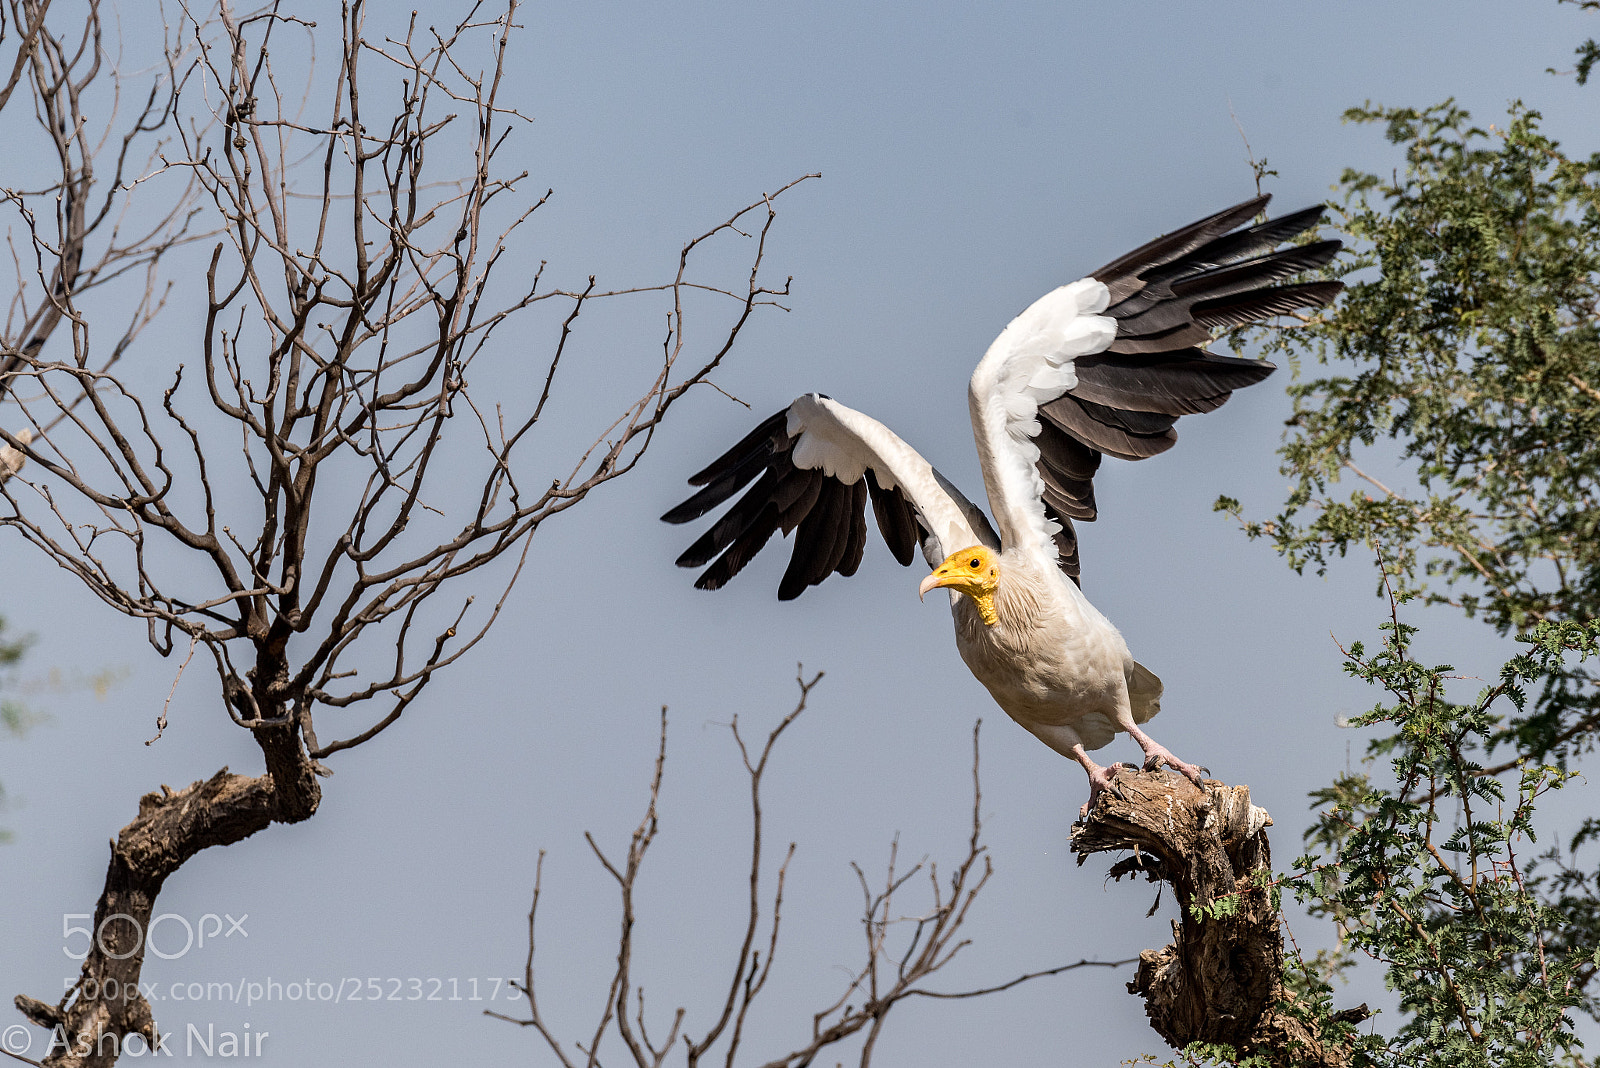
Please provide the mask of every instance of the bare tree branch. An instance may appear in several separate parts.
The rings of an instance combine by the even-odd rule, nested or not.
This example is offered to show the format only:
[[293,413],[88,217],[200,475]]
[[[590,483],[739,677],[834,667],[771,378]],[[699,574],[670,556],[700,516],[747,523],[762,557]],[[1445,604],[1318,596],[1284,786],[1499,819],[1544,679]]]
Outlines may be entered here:
[[[472,4],[454,25],[368,28],[392,13],[347,0],[335,31],[280,9],[183,8],[148,87],[124,79],[107,65],[97,0],[75,26],[43,0],[0,0],[20,49],[0,109],[18,84],[30,87],[46,167],[0,197],[12,220],[15,291],[0,343],[0,428],[0,523],[120,613],[143,622],[149,644],[164,657],[184,643],[215,671],[222,712],[254,738],[265,768],[256,778],[222,772],[175,793],[149,794],[115,843],[98,914],[131,916],[141,931],[164,881],[197,851],[314,814],[325,761],[393,727],[439,673],[471,651],[500,616],[539,528],[636,466],[671,407],[723,363],[754,312],[788,294],[763,276],[776,199],[804,177],[760,198],[685,244],[660,278],[637,284],[567,288],[510,276],[523,226],[551,197],[523,195],[527,175],[505,165],[507,140],[529,120],[503,97],[518,0]],[[574,448],[545,419],[556,406],[590,402],[560,387],[557,368],[582,356],[579,314],[608,301],[660,300],[667,340],[638,378]],[[155,1029],[147,1003],[91,997],[104,983],[82,983],[53,1009],[73,1046]],[[82,976],[136,990],[144,950],[133,930],[91,948]],[[173,292],[193,301],[204,326],[181,363],[146,339]],[[744,240],[750,269],[731,283],[701,269],[710,245]],[[517,382],[544,380],[529,411],[482,403]],[[625,995],[615,1005],[618,1027],[639,1052],[651,1048]],[[555,324],[543,366],[530,375],[526,339]],[[52,1053],[51,1065],[109,1064],[105,1054]],[[329,63],[305,65],[320,41],[338,43]]]
[[[908,998],[970,999],[995,994],[1033,980],[1086,967],[1122,967],[1134,961],[1082,961],[1023,974],[1001,983],[960,991],[932,991],[921,984],[949,963],[969,941],[959,936],[972,905],[992,871],[981,837],[978,726],[973,729],[973,813],[967,853],[947,882],[940,882],[936,865],[921,862],[902,872],[897,866],[898,843],[893,844],[881,889],[874,890],[860,866],[852,865],[862,888],[865,961],[836,1000],[813,1016],[809,1043],[764,1063],[766,1068],[795,1068],[812,1063],[824,1051],[864,1031],[859,1064],[867,1065],[890,1010]],[[564,1044],[539,1011],[534,970],[535,921],[541,889],[544,854],[541,850],[528,922],[528,946],[521,987],[530,1009],[525,1019],[486,1010],[485,1015],[536,1030],[565,1068],[598,1065],[601,1042],[614,1030],[638,1068],[659,1068],[673,1048],[688,1012],[681,1006],[674,1011],[666,1040],[657,1047],[647,1037],[642,991],[634,980],[635,888],[642,861],[658,830],[658,802],[666,751],[666,714],[663,708],[660,739],[645,815],[632,835],[626,861],[614,863],[587,834],[586,840],[621,892],[621,923],[617,959],[603,1009],[586,1047],[581,1043]],[[786,872],[797,847],[791,842],[776,876],[763,956],[756,944],[761,925],[762,823],[761,785],[777,740],[803,712],[822,672],[806,679],[802,669],[796,680],[801,693],[795,707],[769,732],[758,756],[753,756],[735,721],[731,727],[750,785],[752,822],[749,891],[743,939],[734,959],[729,990],[702,1038],[695,1042],[685,1032],[681,1046],[686,1066],[700,1063],[725,1036],[724,1066],[733,1068],[741,1049],[748,1012],[767,983],[778,946]],[[926,871],[929,901],[915,914],[902,915],[895,905],[896,895]],[[631,1023],[626,1015],[629,1004],[637,1004]]]

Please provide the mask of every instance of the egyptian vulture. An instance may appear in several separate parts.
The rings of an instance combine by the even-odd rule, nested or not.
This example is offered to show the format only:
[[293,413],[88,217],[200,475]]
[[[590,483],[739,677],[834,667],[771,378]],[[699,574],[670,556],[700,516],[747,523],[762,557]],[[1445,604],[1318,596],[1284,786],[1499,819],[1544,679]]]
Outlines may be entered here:
[[1091,781],[1086,813],[1123,765],[1098,766],[1088,755],[1124,730],[1142,747],[1147,771],[1167,765],[1199,784],[1201,768],[1179,759],[1139,728],[1159,711],[1162,682],[1132,657],[1122,635],[1081,593],[1078,543],[1071,521],[1096,519],[1093,478],[1104,454],[1136,461],[1172,447],[1177,417],[1216,410],[1237,389],[1261,381],[1275,369],[1270,362],[1218,356],[1204,349],[1221,331],[1331,301],[1342,287],[1335,280],[1278,284],[1327,264],[1342,246],[1336,240],[1274,248],[1319,223],[1320,206],[1245,227],[1270,199],[1264,194],[1166,235],[1031,303],[991,344],[968,383],[969,413],[993,521],[886,426],[819,393],[800,396],[687,481],[700,490],[661,517],[670,524],[697,520],[754,481],[745,494],[675,561],[684,568],[706,567],[695,587],[714,591],[733,578],[778,530],[796,537],[777,597],[788,601],[832,574],[853,575],[864,556],[868,500],[888,549],[903,566],[911,564],[918,541],[932,570],[918,592],[948,588],[959,655],[1006,713],[1050,748],[1081,763]]

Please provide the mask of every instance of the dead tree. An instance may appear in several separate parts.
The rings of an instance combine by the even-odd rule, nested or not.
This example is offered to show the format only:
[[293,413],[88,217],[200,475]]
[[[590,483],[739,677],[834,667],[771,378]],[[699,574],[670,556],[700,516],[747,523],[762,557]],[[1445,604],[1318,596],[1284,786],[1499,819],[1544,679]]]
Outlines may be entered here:
[[[0,401],[12,392],[64,322],[71,328],[88,329],[77,314],[104,289],[142,279],[143,293],[117,327],[108,322],[98,332],[111,335],[96,344],[104,368],[115,363],[161,306],[163,295],[153,268],[171,250],[191,238],[191,196],[182,186],[162,201],[140,199],[137,213],[132,186],[156,164],[164,143],[161,134],[172,121],[178,93],[170,72],[137,84],[108,71],[100,1],[87,0],[78,11],[58,17],[65,29],[50,24],[51,0],[7,0],[0,10],[0,114],[7,115],[8,169],[0,199],[23,224],[7,229],[14,287],[0,337]],[[0,483],[25,461],[15,446],[31,441],[31,428],[19,429],[0,444]],[[90,110],[110,117],[98,125],[85,118]]]
[[[485,1015],[533,1029],[564,1068],[596,1068],[605,1040],[620,1041],[635,1068],[660,1068],[671,1056],[691,1068],[715,1058],[731,1068],[740,1061],[748,1014],[765,987],[780,943],[785,876],[797,844],[789,843],[774,878],[764,865],[762,781],[778,740],[802,714],[821,673],[807,679],[802,673],[796,680],[801,694],[795,707],[770,731],[758,754],[744,739],[736,716],[731,729],[749,784],[751,811],[747,906],[742,940],[730,963],[726,997],[704,1018],[693,1018],[682,1005],[656,1022],[659,1044],[652,1038],[633,958],[637,878],[661,827],[658,800],[666,759],[666,708],[662,710],[660,740],[645,812],[621,860],[614,860],[587,834],[585,838],[620,892],[620,932],[615,952],[616,966],[593,1028],[584,1041],[563,1041],[560,1027],[540,1014],[535,973],[536,927],[544,860],[542,850],[528,920],[528,942],[521,987],[529,1013],[522,1019],[487,1010]],[[835,1000],[811,1015],[809,1040],[785,1052],[753,1055],[761,1068],[802,1068],[859,1036],[858,1065],[867,1068],[886,1022],[896,1005],[913,998],[964,1000],[997,994],[1030,981],[1087,967],[1118,968],[1133,962],[1084,960],[1023,974],[990,986],[954,991],[931,989],[927,983],[970,943],[962,935],[969,912],[994,870],[982,837],[978,742],[980,721],[973,729],[972,816],[966,853],[941,881],[938,864],[925,861],[900,868],[897,842],[890,847],[885,874],[874,879],[852,864],[862,897],[862,961]],[[913,880],[923,883],[920,905],[905,911]],[[770,894],[763,898],[763,878],[770,879]]]
[[[659,283],[622,289],[547,284],[543,269],[502,280],[518,230],[549,198],[523,195],[526,174],[506,173],[501,153],[523,118],[500,94],[517,2],[490,13],[477,3],[452,27],[407,23],[369,30],[362,0],[346,2],[338,31],[323,30],[274,4],[241,16],[229,4],[169,27],[164,66],[144,93],[107,77],[95,5],[81,34],[66,39],[44,24],[49,0],[12,0],[5,28],[20,48],[5,93],[29,84],[56,168],[30,189],[8,189],[18,288],[0,352],[0,430],[9,477],[0,482],[0,525],[79,580],[108,607],[143,623],[149,644],[185,668],[196,655],[216,673],[218,708],[260,748],[260,774],[221,770],[184,788],[150,791],[114,842],[80,983],[54,1005],[19,994],[17,1008],[64,1039],[51,1065],[110,1065],[131,1033],[158,1042],[150,1007],[137,991],[148,922],[163,884],[195,853],[315,814],[327,761],[391,728],[434,678],[480,641],[504,605],[538,528],[635,466],[671,407],[721,365],[755,310],[783,297],[761,274],[779,188],[687,243]],[[578,317],[597,301],[655,293],[666,331],[642,346],[648,368],[617,407],[577,443],[545,431],[561,395],[557,371],[575,356]],[[165,302],[203,305],[203,327],[177,352],[140,343]],[[748,267],[732,286],[701,278],[696,263],[708,242],[744,242]],[[97,129],[84,116],[113,114],[125,94],[143,99],[142,110]],[[685,347],[684,321],[697,316],[699,348]],[[531,382],[525,408],[496,403]],[[528,351],[542,321],[549,341],[540,357]],[[155,739],[166,728],[165,711],[150,710]]]
[[[1108,791],[1072,831],[1071,844],[1080,865],[1093,853],[1130,851],[1108,869],[1113,880],[1140,873],[1171,888],[1182,918],[1172,922],[1173,942],[1160,950],[1143,950],[1130,992],[1143,998],[1152,1028],[1176,1051],[1197,1043],[1231,1048],[1239,1058],[1262,1056],[1275,1068],[1344,1068],[1349,1053],[1336,1042],[1324,1042],[1318,1024],[1297,1008],[1284,985],[1284,954],[1281,917],[1273,890],[1267,811],[1251,804],[1249,788],[1207,780],[1203,790],[1173,772],[1122,772],[1116,777],[1119,797]],[[1344,1014],[1353,1023],[1366,1016],[1364,1006]]]

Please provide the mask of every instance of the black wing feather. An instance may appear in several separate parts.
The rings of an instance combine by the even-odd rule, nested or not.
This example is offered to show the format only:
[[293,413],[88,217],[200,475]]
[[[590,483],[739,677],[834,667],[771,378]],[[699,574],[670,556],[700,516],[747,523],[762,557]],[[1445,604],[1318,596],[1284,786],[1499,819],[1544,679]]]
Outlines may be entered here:
[[843,556],[849,540],[850,520],[848,511],[852,497],[851,487],[837,480],[828,480],[818,508],[825,517],[826,537],[818,537],[818,550],[810,561],[808,585],[818,585],[832,574]]
[[1174,414],[1151,412],[1129,409],[1122,409],[1093,402],[1077,396],[1075,400],[1091,418],[1107,426],[1124,430],[1131,434],[1144,435],[1161,435],[1172,428],[1178,417]]
[[1166,451],[1176,442],[1176,432],[1172,428],[1157,434],[1136,434],[1096,419],[1075,396],[1070,393],[1039,407],[1039,415],[1086,445],[1122,459],[1137,460]]
[[677,566],[689,568],[701,566],[709,562],[726,548],[757,520],[779,482],[779,476],[769,466],[751,489],[725,514],[675,561]]
[[1223,330],[1304,308],[1315,307],[1328,303],[1343,289],[1343,283],[1335,281],[1324,281],[1266,289],[1196,304],[1193,310],[1195,321],[1208,329]]
[[689,478],[688,483],[692,486],[703,486],[739,464],[752,452],[765,450],[765,455],[770,456],[784,446],[788,439],[787,428],[788,410],[784,409],[768,418],[712,463]]
[[785,535],[794,530],[796,526],[814,507],[827,477],[818,469],[793,469],[773,497],[780,510],[780,525]]
[[1194,347],[1202,347],[1212,340],[1212,333],[1200,324],[1190,322],[1146,335],[1130,336],[1118,335],[1107,351],[1122,354],[1163,353]]
[[1144,290],[1108,309],[1106,315],[1119,320],[1118,334],[1134,336],[1148,335],[1190,322],[1190,309],[1198,302],[1256,291],[1273,282],[1325,266],[1343,246],[1337,240],[1285,249],[1271,254],[1181,275],[1175,280],[1149,284]]
[[914,510],[899,489],[883,490],[870,468],[865,475],[879,530],[895,559],[903,566],[910,565],[914,559],[920,541]]
[[1275,246],[1316,226],[1324,209],[1313,207],[1239,229],[1266,206],[1267,196],[1246,201],[1146,244],[1092,274],[1110,289],[1110,305],[1104,314],[1117,321],[1117,335],[1106,351],[1074,360],[1077,383],[1062,396],[1040,406],[1039,461],[1046,515],[1064,526],[1055,538],[1062,572],[1078,579],[1078,543],[1069,521],[1096,517],[1092,478],[1101,453],[1136,460],[1163,452],[1176,442],[1176,418],[1219,408],[1235,390],[1261,381],[1275,369],[1270,362],[1215,356],[1204,349],[1220,331],[1333,300],[1343,285],[1334,281],[1279,285],[1282,280],[1327,266],[1342,246],[1333,240],[1274,250]]
[[1086,446],[1060,429],[1048,419],[1043,419],[1040,431],[1033,440],[1040,450],[1040,458],[1036,466],[1045,486],[1045,499],[1063,516],[1092,521],[1098,513],[1093,490],[1093,478],[1103,456],[1099,451]]
[[843,576],[849,577],[855,574],[863,558],[867,535],[865,511],[868,494],[868,488],[864,479],[851,485],[851,499],[848,506],[849,530],[842,555],[834,569]]
[[1118,302],[1144,286],[1142,275],[1206,246],[1219,235],[1228,232],[1263,209],[1271,196],[1263,194],[1160,237],[1120,257],[1090,275],[1110,288],[1112,302]]
[[719,589],[761,550],[778,527],[778,510],[774,504],[767,502],[752,522],[694,583],[696,588],[706,590]]
[[682,503],[661,516],[663,522],[679,524],[699,518],[731,497],[768,465],[773,450],[768,443],[763,442],[706,483],[703,488]]
[[[800,595],[807,586],[818,584],[832,572],[836,557],[836,543],[841,539],[840,520],[845,519],[844,506],[848,491],[845,485],[833,479],[825,479],[816,504],[799,523],[790,562],[780,582],[778,596],[780,600],[791,600]],[[848,525],[842,534],[848,538]]]
[[1276,369],[1269,362],[1218,356],[1195,348],[1154,358],[1100,354],[1075,360],[1078,385],[1070,392],[1078,398],[1120,409],[1154,411],[1175,415],[1197,414],[1215,410],[1236,390],[1260,381]]
[[1146,271],[1142,276],[1148,285],[1174,280],[1253,257],[1272,250],[1277,245],[1309,229],[1320,221],[1325,209],[1319,205],[1297,211],[1215,239],[1192,252],[1162,267]]
[[[1325,266],[1339,250],[1339,242],[1322,242],[1273,251],[1274,246],[1315,226],[1323,214],[1318,206],[1246,227],[1270,199],[1258,196],[1149,242],[1093,273],[1111,292],[1107,314],[1118,322],[1117,336],[1106,352],[1074,360],[1077,383],[1066,394],[1040,407],[1039,460],[1045,515],[1062,526],[1055,536],[1059,567],[1076,582],[1080,575],[1078,539],[1071,520],[1096,518],[1093,479],[1104,453],[1135,460],[1164,451],[1175,442],[1177,417],[1215,410],[1236,390],[1260,381],[1275,369],[1271,363],[1212,355],[1204,349],[1216,332],[1333,300],[1343,285],[1332,281],[1277,285],[1283,279]],[[787,408],[771,416],[688,481],[701,490],[662,517],[673,524],[699,518],[753,483],[725,514],[677,559],[681,567],[709,566],[695,583],[699,589],[720,589],[778,532],[794,533],[794,550],[779,587],[779,599],[789,600],[834,572],[852,575],[862,562],[866,538],[865,506],[870,498],[878,527],[896,560],[910,565],[926,532],[920,516],[900,488],[884,490],[870,469],[854,484],[794,466]]]
[[905,566],[914,560],[922,535],[916,510],[901,489],[884,490],[870,468],[854,483],[848,485],[818,469],[797,468],[792,461],[796,439],[788,435],[788,409],[764,421],[690,481],[703,488],[661,518],[677,524],[701,517],[748,486],[742,496],[676,559],[679,567],[709,566],[694,584],[701,589],[719,589],[748,563],[777,532],[795,535],[791,557],[779,587],[779,599],[790,600],[835,572],[853,576],[864,558],[867,538],[866,508],[870,499],[879,528],[894,558]]
[[1081,563],[1077,535],[1070,519],[1058,512],[1047,499],[1044,510],[1047,519],[1055,520],[1061,528],[1054,536],[1054,542],[1058,555],[1057,564],[1061,571],[1076,584],[1081,587]]

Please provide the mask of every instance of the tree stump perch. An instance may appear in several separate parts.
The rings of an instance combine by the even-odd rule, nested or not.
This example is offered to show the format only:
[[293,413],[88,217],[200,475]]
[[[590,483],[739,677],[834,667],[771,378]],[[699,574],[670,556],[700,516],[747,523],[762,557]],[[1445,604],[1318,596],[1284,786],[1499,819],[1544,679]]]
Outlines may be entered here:
[[1283,987],[1283,949],[1279,912],[1274,903],[1267,811],[1250,803],[1249,788],[1206,779],[1203,790],[1174,772],[1123,772],[1115,780],[1122,797],[1104,792],[1090,813],[1072,827],[1071,846],[1081,866],[1091,853],[1131,851],[1108,869],[1113,880],[1140,873],[1170,886],[1182,913],[1172,924],[1173,942],[1159,950],[1143,950],[1130,992],[1142,996],[1152,1028],[1174,1049],[1181,1050],[1197,1042],[1231,1045],[1241,1056],[1264,1055],[1275,1068],[1345,1068],[1347,1051],[1324,1041],[1315,1024],[1292,1012],[1294,996]]

